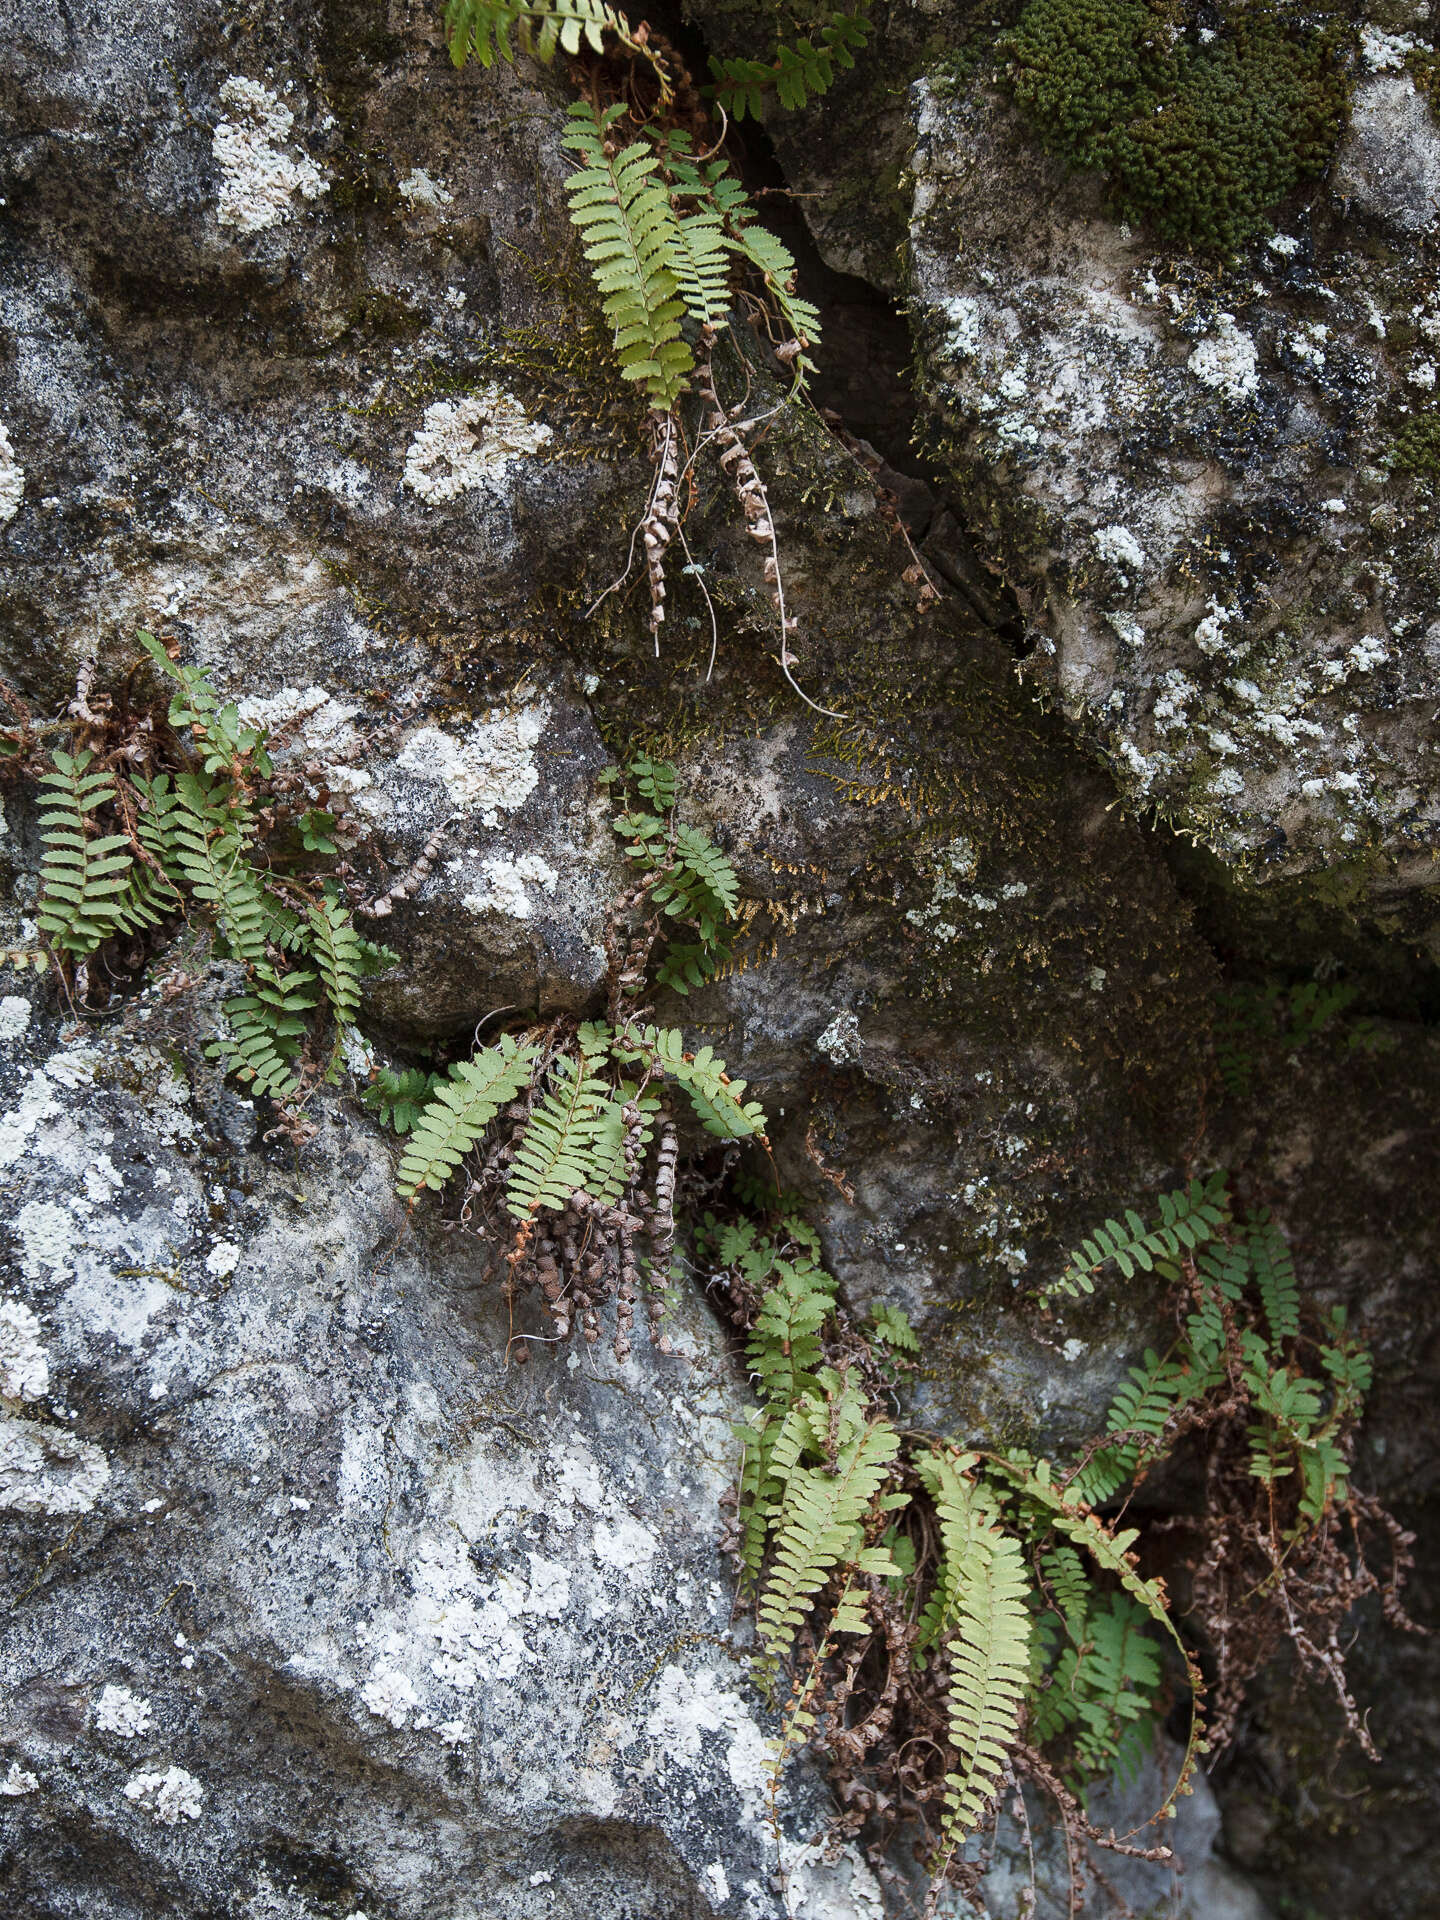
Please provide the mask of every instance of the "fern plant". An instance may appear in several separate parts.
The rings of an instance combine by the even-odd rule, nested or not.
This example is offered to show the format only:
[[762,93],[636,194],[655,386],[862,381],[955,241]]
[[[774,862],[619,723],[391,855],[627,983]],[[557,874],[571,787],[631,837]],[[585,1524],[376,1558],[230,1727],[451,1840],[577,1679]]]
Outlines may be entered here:
[[[259,801],[265,795],[273,807],[273,765],[262,730],[242,723],[237,703],[221,699],[204,672],[173,660],[153,635],[139,632],[141,650],[175,688],[168,709],[169,732],[151,727],[142,737],[117,739],[103,758],[90,746],[56,750],[39,782],[43,847],[38,925],[54,951],[76,968],[117,935],[163,937],[167,924],[187,919],[203,933],[217,955],[244,968],[245,988],[224,1003],[222,1030],[204,1049],[252,1092],[292,1106],[318,1077],[333,1079],[339,1070],[339,1036],[357,1017],[361,979],[397,957],[361,938],[333,880],[322,876],[277,878],[261,843]],[[324,1070],[304,1057],[317,1032],[321,1006],[336,1038]],[[92,736],[104,724],[86,721]]]
[[[453,60],[514,58],[515,42],[546,63],[562,50],[585,59],[586,98],[572,104],[562,142],[579,161],[567,184],[571,215],[610,327],[620,376],[643,391],[650,407],[645,440],[655,473],[640,525],[656,647],[666,611],[665,556],[681,524],[680,447],[698,426],[737,495],[751,540],[766,550],[763,585],[779,619],[781,673],[811,706],[792,672],[794,616],[786,614],[777,538],[764,484],[744,443],[738,412],[724,409],[716,392],[713,350],[741,298],[770,337],[776,360],[788,368],[796,389],[804,384],[820,329],[818,311],[797,292],[795,261],[778,236],[765,227],[723,153],[724,127],[701,155],[694,150],[694,96],[682,113],[671,82],[671,55],[662,36],[596,0],[449,0],[445,16]],[[836,13],[813,39],[778,48],[773,62],[740,81],[720,70],[716,86],[741,112],[771,86],[782,104],[797,105],[829,85],[836,68],[850,65],[868,30],[856,16]],[[693,391],[700,403],[700,421],[686,426],[680,404]]]
[[[755,1603],[766,1680],[787,1664],[796,1674],[776,1756],[814,1739],[822,1745],[845,1790],[939,1831],[931,1865],[938,1882],[958,1869],[960,1843],[987,1820],[1011,1772],[1052,1794],[1073,1844],[1127,1846],[1090,1826],[1076,1797],[1113,1772],[1134,1773],[1178,1684],[1191,1698],[1189,1742],[1161,1815],[1184,1789],[1206,1740],[1227,1738],[1244,1680],[1285,1636],[1332,1682],[1335,1644],[1314,1610],[1346,1605],[1377,1581],[1338,1553],[1336,1517],[1347,1506],[1357,1538],[1379,1509],[1348,1494],[1348,1443],[1369,1382],[1369,1358],[1335,1312],[1308,1336],[1289,1254],[1272,1220],[1257,1213],[1236,1224],[1226,1181],[1218,1175],[1163,1197],[1156,1226],[1132,1212],[1092,1233],[1066,1267],[1095,1283],[1105,1267],[1155,1275],[1176,1303],[1180,1332],[1167,1352],[1149,1351],[1115,1396],[1104,1430],[1066,1467],[1017,1449],[982,1452],[895,1426],[893,1361],[919,1345],[903,1313],[884,1304],[852,1322],[821,1263],[814,1235],[783,1207],[768,1231],[751,1218],[703,1221],[696,1249],[746,1333],[746,1361],[760,1403],[737,1430],[741,1451],[732,1542],[743,1590]],[[1214,1621],[1221,1673],[1209,1727],[1200,1720],[1201,1675],[1160,1582],[1136,1558],[1141,1536],[1097,1511],[1122,1497],[1186,1432],[1202,1440],[1218,1493],[1196,1546],[1198,1617]],[[848,1506],[836,1469],[862,1434],[878,1467]],[[1341,1684],[1341,1699],[1361,1739],[1365,1733]],[[1386,1604],[1399,1617],[1393,1572]]]
[[116,798],[113,775],[93,768],[89,751],[73,754],[57,749],[52,757],[52,770],[41,778],[40,834],[44,846],[38,926],[54,945],[69,955],[83,956],[94,952],[107,938],[140,922],[128,905],[135,862],[128,834],[96,832],[95,815]]
[[811,35],[800,36],[794,43],[778,42],[769,61],[744,57],[710,58],[710,67],[714,82],[712,93],[720,105],[736,119],[761,119],[767,97],[773,94],[782,108],[797,111],[832,87],[836,71],[849,71],[855,67],[855,55],[867,45],[872,29],[860,13],[831,12]]
[[[710,301],[704,273],[695,271],[713,237],[703,215],[689,219],[690,240],[682,240],[681,220],[656,174],[660,161],[651,143],[637,139],[615,153],[612,132],[627,110],[620,103],[601,111],[586,101],[570,106],[571,125],[561,141],[579,154],[581,165],[567,183],[573,223],[579,228],[605,312],[614,330],[615,350],[622,377],[642,384],[652,407],[668,414],[686,387],[695,358],[681,337],[680,323],[689,299],[698,293],[708,314]],[[685,272],[690,295],[680,298],[680,269]]]
[[[705,832],[678,818],[676,769],[671,765],[640,757],[623,768],[607,767],[599,777],[621,809],[613,823],[628,861],[638,874],[636,899],[644,902],[646,920],[620,970],[625,980],[625,996],[633,999],[653,972],[654,983],[684,995],[714,974],[729,956],[728,928],[738,914],[740,881],[731,861]],[[677,941],[664,921],[694,934],[693,941]]]

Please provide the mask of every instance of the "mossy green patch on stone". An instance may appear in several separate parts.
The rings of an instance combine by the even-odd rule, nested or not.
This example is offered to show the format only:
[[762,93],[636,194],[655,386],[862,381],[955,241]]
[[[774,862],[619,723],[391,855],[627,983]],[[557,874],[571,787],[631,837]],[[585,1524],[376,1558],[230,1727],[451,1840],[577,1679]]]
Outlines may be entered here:
[[1279,9],[1234,12],[1221,31],[1191,26],[1178,0],[1033,0],[1002,46],[1015,99],[1041,141],[1074,168],[1104,172],[1117,214],[1147,223],[1172,246],[1229,253],[1261,228],[1269,210],[1298,184],[1321,173],[1338,146],[1345,124],[1348,78],[1341,60],[1351,34],[1332,7],[1302,22]]

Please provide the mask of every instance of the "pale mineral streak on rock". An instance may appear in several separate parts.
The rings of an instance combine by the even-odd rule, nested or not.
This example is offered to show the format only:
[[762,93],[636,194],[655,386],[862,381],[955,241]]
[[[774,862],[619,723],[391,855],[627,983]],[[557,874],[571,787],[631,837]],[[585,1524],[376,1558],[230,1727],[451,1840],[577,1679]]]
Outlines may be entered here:
[[6,427],[0,422],[0,524],[10,521],[18,512],[24,496],[24,473],[17,459]]

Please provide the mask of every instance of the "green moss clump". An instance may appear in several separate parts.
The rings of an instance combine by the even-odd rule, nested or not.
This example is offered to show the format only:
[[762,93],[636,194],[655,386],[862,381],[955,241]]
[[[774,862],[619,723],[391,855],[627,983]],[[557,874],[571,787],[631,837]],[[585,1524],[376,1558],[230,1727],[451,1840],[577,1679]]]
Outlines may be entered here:
[[1043,143],[1075,169],[1103,171],[1118,215],[1148,224],[1172,246],[1229,253],[1264,226],[1268,211],[1302,181],[1320,174],[1335,151],[1345,126],[1349,88],[1343,58],[1352,30],[1342,23],[1290,25],[1275,11],[1240,11],[1207,40],[1186,30],[1182,0],[1032,0],[1004,45],[1013,95]]
[[1392,469],[1400,472],[1427,476],[1432,479],[1440,479],[1440,413],[1428,413],[1407,422],[1396,435],[1391,460]]

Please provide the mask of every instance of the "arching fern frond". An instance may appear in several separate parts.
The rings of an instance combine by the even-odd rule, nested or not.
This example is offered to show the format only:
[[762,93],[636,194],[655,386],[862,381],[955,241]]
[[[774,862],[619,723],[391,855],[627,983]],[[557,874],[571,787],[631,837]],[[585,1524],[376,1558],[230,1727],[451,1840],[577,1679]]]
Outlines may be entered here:
[[472,54],[488,70],[498,53],[511,64],[516,56],[511,34],[522,49],[548,65],[558,49],[575,56],[584,45],[597,54],[604,52],[604,36],[607,32],[650,65],[659,83],[662,105],[674,96],[668,68],[661,50],[636,34],[625,17],[602,0],[449,0],[444,13],[447,39],[453,63],[461,68]]
[[52,771],[41,777],[39,829],[44,846],[38,924],[54,946],[80,957],[92,952],[125,923],[134,858],[127,834],[93,834],[91,817],[114,796],[114,780],[108,772],[90,770],[93,757],[87,750],[74,755],[58,750],[52,756]]
[[840,1448],[834,1466],[798,1467],[786,1478],[783,1504],[774,1528],[774,1565],[760,1598],[757,1616],[760,1638],[772,1662],[788,1651],[817,1594],[839,1567],[857,1559],[863,1548],[863,1521],[886,1484],[888,1465],[900,1449],[898,1437],[888,1421],[879,1420],[864,1426]]
[[462,1158],[505,1104],[514,1099],[529,1080],[539,1049],[505,1034],[495,1046],[483,1049],[470,1060],[454,1063],[446,1080],[440,1082],[412,1130],[397,1176],[397,1190],[401,1197],[412,1202],[424,1187],[441,1190]]
[[262,880],[247,858],[247,838],[242,819],[231,809],[229,784],[187,771],[175,778],[175,805],[168,819],[168,838],[177,865],[192,895],[214,914],[219,931],[234,957],[253,967],[265,966],[270,913]]
[[572,1193],[588,1186],[612,1162],[611,1149],[618,1151],[619,1136],[613,1133],[619,1110],[613,1112],[609,1083],[598,1070],[598,1055],[579,1050],[575,1055],[561,1055],[552,1067],[548,1089],[529,1117],[506,1180],[507,1208],[515,1219],[525,1220],[543,1208],[563,1208]]
[[987,1472],[1032,1506],[1051,1527],[1091,1557],[1097,1566],[1114,1576],[1126,1593],[1144,1609],[1151,1621],[1165,1633],[1178,1652],[1192,1690],[1189,1736],[1179,1773],[1157,1818],[1161,1817],[1187,1785],[1197,1763],[1201,1728],[1198,1704],[1204,1682],[1196,1662],[1173,1623],[1163,1580],[1143,1578],[1134,1564],[1133,1545],[1139,1537],[1138,1529],[1110,1530],[1101,1518],[1055,1486],[1048,1461],[1028,1462],[1022,1455],[985,1455]]
[[736,120],[761,117],[766,96],[773,92],[787,110],[799,109],[831,88],[836,70],[849,71],[855,66],[854,54],[866,46],[872,30],[869,23],[857,14],[835,11],[814,37],[804,36],[792,44],[778,42],[770,62],[740,57],[710,58],[714,97]]
[[667,413],[685,389],[694,358],[679,332],[684,310],[671,262],[680,248],[679,222],[664,187],[655,177],[659,159],[648,141],[636,141],[614,154],[610,132],[625,110],[618,105],[600,112],[584,101],[570,106],[570,125],[561,142],[579,153],[581,165],[567,182],[572,221],[582,234],[584,249],[614,332],[614,343],[622,377],[642,384],[652,407]]
[[1098,1273],[1112,1261],[1128,1280],[1139,1269],[1152,1272],[1158,1261],[1172,1261],[1210,1239],[1228,1218],[1224,1174],[1218,1172],[1205,1182],[1198,1180],[1159,1199],[1161,1224],[1151,1228],[1134,1210],[1127,1210],[1124,1223],[1110,1218],[1071,1254],[1064,1275],[1046,1290],[1049,1297],[1064,1293],[1074,1297],[1093,1291]]
[[729,1140],[764,1138],[765,1116],[758,1103],[742,1101],[746,1082],[728,1077],[724,1064],[708,1045],[688,1059],[680,1030],[646,1027],[637,1034],[631,1029],[617,1042],[617,1056],[626,1061],[646,1060],[660,1074],[673,1080],[684,1089],[702,1125],[715,1136]]

